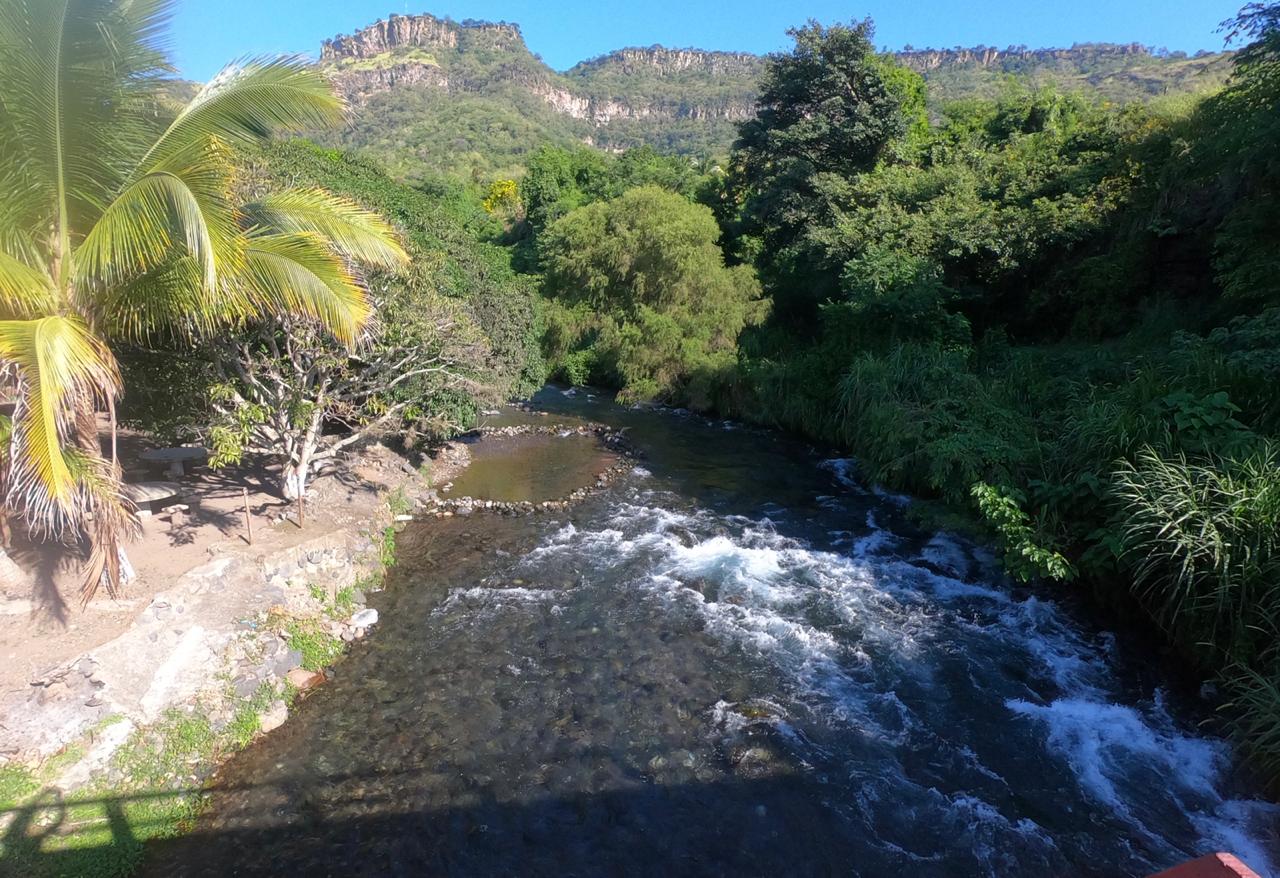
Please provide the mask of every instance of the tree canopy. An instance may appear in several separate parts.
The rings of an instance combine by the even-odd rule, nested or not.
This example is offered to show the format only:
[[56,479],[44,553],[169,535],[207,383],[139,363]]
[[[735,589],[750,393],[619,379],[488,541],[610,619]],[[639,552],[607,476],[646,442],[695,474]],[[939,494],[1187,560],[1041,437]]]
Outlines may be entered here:
[[[653,185],[631,189],[613,200],[591,204],[569,213],[548,227],[543,240],[546,291],[563,307],[552,327],[560,358],[590,359],[589,377],[609,377],[612,371],[628,397],[640,399],[668,398],[735,364],[737,336],[744,327],[758,323],[766,313],[753,272],[748,266],[726,267],[717,242],[720,231],[710,210]],[[574,315],[591,314],[591,320],[574,323]]]
[[874,31],[869,20],[850,25],[825,27],[815,22],[789,33],[796,42],[792,51],[771,57],[765,69],[756,117],[741,126],[733,157],[733,188],[742,205],[741,234],[760,238],[758,264],[780,308],[811,313],[812,307],[831,296],[840,276],[839,266],[826,259],[812,229],[830,225],[849,178],[874,168],[909,131],[917,131],[924,113],[924,87],[918,76],[877,55],[872,42]]

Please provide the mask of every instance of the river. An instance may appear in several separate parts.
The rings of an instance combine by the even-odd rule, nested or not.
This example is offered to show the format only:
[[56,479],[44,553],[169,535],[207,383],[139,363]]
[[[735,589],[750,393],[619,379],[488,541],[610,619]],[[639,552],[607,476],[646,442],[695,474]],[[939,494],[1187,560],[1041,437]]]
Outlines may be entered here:
[[[1108,632],[1071,600],[1069,587],[1022,587],[1005,581],[988,551],[945,533],[923,532],[910,521],[908,500],[860,485],[854,465],[778,435],[675,412],[630,410],[549,388],[536,401],[560,419],[587,418],[622,428],[643,457],[631,474],[568,511],[515,518],[480,513],[412,524],[403,532],[388,588],[373,599],[383,621],[285,725],[231,761],[193,835],[155,848],[148,869],[155,875],[305,874],[310,875],[1144,875],[1213,849],[1230,849],[1264,875],[1280,875],[1271,861],[1280,814],[1234,773],[1227,744],[1198,730],[1206,710],[1162,669],[1149,642]],[[539,466],[554,470],[541,449],[540,466],[502,465],[538,490]]]

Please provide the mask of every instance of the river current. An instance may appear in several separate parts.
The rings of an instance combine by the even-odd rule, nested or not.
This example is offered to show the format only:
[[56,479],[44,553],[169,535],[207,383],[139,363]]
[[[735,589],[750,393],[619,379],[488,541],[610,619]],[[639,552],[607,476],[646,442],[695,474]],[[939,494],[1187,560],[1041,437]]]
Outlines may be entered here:
[[1001,576],[990,552],[944,532],[922,532],[907,516],[910,501],[863,485],[854,464],[771,433],[673,412],[633,411],[552,389],[537,398],[557,419],[588,418],[623,428],[643,457],[630,475],[568,511],[520,518],[483,514],[413,523],[404,531],[387,589],[373,599],[383,621],[281,728],[233,760],[192,836],[154,849],[148,869],[156,875],[910,875],[914,876],[1145,875],[1208,851],[1232,850],[1264,876],[1274,876],[1280,808],[1261,800],[1233,768],[1229,746],[1201,729],[1208,711],[1161,666],[1149,640],[1106,631],[1070,597],[1070,588],[1017,587]]

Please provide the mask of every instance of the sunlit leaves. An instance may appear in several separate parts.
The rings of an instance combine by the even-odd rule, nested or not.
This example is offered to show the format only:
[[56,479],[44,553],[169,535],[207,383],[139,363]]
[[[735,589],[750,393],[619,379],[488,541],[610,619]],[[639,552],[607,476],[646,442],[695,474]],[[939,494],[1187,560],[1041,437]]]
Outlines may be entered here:
[[230,65],[209,82],[179,114],[141,160],[138,169],[141,173],[189,165],[192,157],[202,152],[211,138],[242,145],[259,142],[274,133],[293,132],[329,127],[341,119],[343,105],[324,76],[302,58],[256,58]]
[[390,269],[401,268],[408,260],[408,256],[397,242],[395,233],[384,219],[350,201],[311,187],[294,187],[267,196],[242,208],[247,221],[257,228],[273,230],[288,234],[310,234],[318,236],[347,258],[367,265]]
[[353,340],[371,313],[355,263],[399,268],[406,259],[387,223],[353,205],[315,190],[264,198],[252,211],[235,204],[236,148],[264,141],[275,133],[317,129],[340,120],[343,106],[323,76],[302,58],[252,59],[229,66],[179,111],[168,108],[171,70],[164,49],[172,3],[164,0],[6,0],[0,4],[0,247],[0,360],[17,404],[4,471],[7,506],[38,528],[87,532],[93,544],[85,594],[92,594],[102,570],[116,582],[118,537],[128,530],[129,509],[119,498],[118,471],[97,452],[96,408],[114,403],[121,384],[104,338],[139,342],[160,333],[198,337],[281,311],[306,316],[345,341]]
[[77,319],[53,316],[24,321],[0,321],[0,358],[17,366],[20,399],[13,423],[15,455],[10,462],[18,477],[12,479],[9,490],[22,494],[23,506],[34,512],[35,519],[52,522],[72,513],[77,483],[73,457],[66,449],[76,406],[118,394],[120,382],[114,360],[105,346]]
[[43,272],[36,269],[0,250],[0,319],[26,318],[33,317],[51,310],[55,301],[55,295],[50,278]]
[[255,235],[245,252],[247,268],[237,283],[244,288],[255,305],[266,313],[306,315],[315,318],[341,341],[351,344],[370,313],[370,306],[361,286],[344,260],[319,235],[275,233]]

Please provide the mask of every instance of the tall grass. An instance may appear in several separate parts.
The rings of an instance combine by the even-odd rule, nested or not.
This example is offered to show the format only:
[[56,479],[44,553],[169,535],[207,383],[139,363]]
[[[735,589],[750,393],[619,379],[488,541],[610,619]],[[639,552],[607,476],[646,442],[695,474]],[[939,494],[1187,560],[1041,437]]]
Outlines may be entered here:
[[1116,477],[1116,495],[1125,510],[1124,541],[1139,595],[1160,623],[1211,644],[1231,659],[1250,663],[1274,640],[1280,625],[1280,449],[1269,443],[1238,460],[1191,462],[1184,455],[1164,456],[1149,448],[1139,453],[1135,463],[1122,462]]
[[1222,708],[1231,717],[1230,725],[1236,739],[1253,764],[1269,779],[1273,789],[1280,789],[1280,664],[1275,659],[1273,650],[1271,661],[1264,665],[1261,670],[1241,665],[1232,666],[1224,675],[1223,682],[1231,698]]

